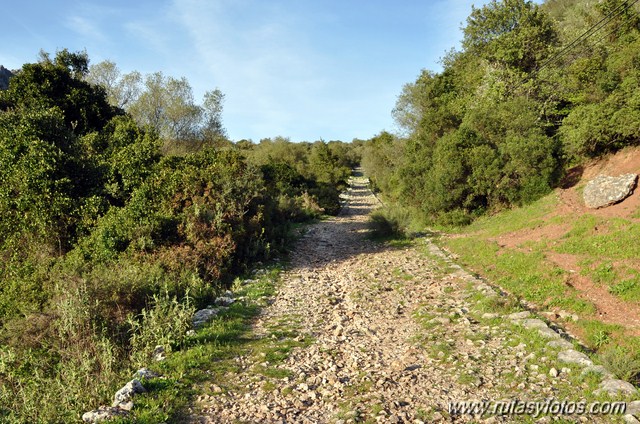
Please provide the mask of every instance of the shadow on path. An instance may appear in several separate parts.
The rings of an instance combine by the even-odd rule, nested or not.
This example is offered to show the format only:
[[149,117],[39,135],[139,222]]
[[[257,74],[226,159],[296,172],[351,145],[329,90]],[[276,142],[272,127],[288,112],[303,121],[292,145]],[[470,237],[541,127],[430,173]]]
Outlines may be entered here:
[[368,225],[370,212],[381,205],[370,189],[367,178],[362,176],[361,172],[356,171],[350,182],[350,187],[343,196],[346,200],[339,215],[311,226],[306,234],[299,240],[290,253],[292,259],[291,264],[293,269],[300,268],[320,268],[332,262],[342,262],[354,256],[387,250],[393,248],[374,241],[370,237],[371,231]]

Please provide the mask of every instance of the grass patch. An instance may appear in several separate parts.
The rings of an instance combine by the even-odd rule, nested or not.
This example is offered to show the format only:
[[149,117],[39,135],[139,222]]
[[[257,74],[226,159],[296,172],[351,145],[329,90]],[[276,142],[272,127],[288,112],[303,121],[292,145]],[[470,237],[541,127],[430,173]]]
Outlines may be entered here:
[[629,381],[637,385],[640,383],[640,353],[631,349],[618,346],[613,346],[602,353],[599,357],[603,365],[617,377],[626,381]]
[[207,387],[208,382],[214,381],[225,391],[231,390],[241,392],[246,389],[241,385],[234,385],[228,376],[242,372],[242,367],[235,359],[239,357],[255,358],[260,364],[253,367],[248,375],[261,375],[275,379],[291,377],[290,371],[278,367],[288,356],[293,348],[310,344],[310,338],[300,338],[295,328],[297,324],[295,318],[287,317],[271,326],[267,335],[262,338],[256,338],[251,332],[250,322],[259,312],[265,298],[275,293],[282,267],[276,266],[258,276],[254,276],[246,286],[237,285],[236,297],[244,299],[233,304],[228,309],[187,339],[183,348],[168,355],[166,360],[152,365],[153,370],[163,375],[163,379],[152,380],[149,392],[135,398],[135,407],[129,419],[137,423],[180,422],[186,419],[185,412],[193,403],[196,395],[210,391]]
[[494,242],[484,240],[474,237],[453,239],[447,240],[447,246],[459,255],[462,262],[474,268],[484,270],[483,274],[513,295],[534,302],[540,306],[556,306],[571,307],[576,306],[583,311],[587,306],[577,298],[575,291],[566,285],[566,273],[561,269],[545,261],[544,255],[540,252],[527,253],[514,250],[508,250],[504,253],[499,255],[499,246]]
[[490,237],[520,230],[526,228],[533,228],[541,225],[545,225],[556,222],[545,220],[545,216],[553,210],[558,203],[558,198],[556,194],[551,194],[523,207],[511,209],[495,215],[485,216],[476,220],[468,226],[461,229],[466,233],[472,233],[481,232],[485,235]]
[[612,294],[626,301],[634,301],[636,302],[640,300],[640,276],[637,275],[633,278],[624,280],[620,282],[610,286],[608,290]]
[[622,332],[622,327],[618,325],[607,324],[597,320],[582,320],[581,326],[585,333],[585,341],[588,346],[596,350],[600,350],[613,341],[614,337]]
[[592,256],[596,258],[623,259],[634,259],[640,257],[640,245],[636,242],[640,236],[640,223],[630,221],[622,219],[612,219],[606,220],[589,215],[585,215],[576,220],[572,229],[564,237],[561,244],[557,246],[555,250],[561,253],[581,254]]
[[414,276],[405,272],[399,268],[395,267],[392,271],[392,275],[397,278],[405,281],[409,281],[414,279]]
[[611,262],[604,262],[599,265],[590,273],[593,281],[597,283],[607,284],[613,283],[618,277],[613,265]]
[[[640,258],[640,246],[636,241],[640,236],[640,223],[620,218],[605,218],[587,214],[579,216],[563,215],[547,216],[555,210],[559,200],[555,193],[529,205],[481,218],[461,229],[462,237],[444,237],[437,241],[459,257],[461,263],[495,283],[513,296],[516,300],[522,299],[533,303],[541,310],[562,310],[577,314],[581,319],[576,322],[576,331],[584,337],[584,342],[594,349],[601,350],[617,344],[629,346],[634,338],[626,336],[624,328],[599,323],[596,306],[590,301],[584,299],[579,291],[571,285],[571,272],[566,271],[547,258],[549,252],[579,255],[578,266],[582,269],[581,273],[602,286],[619,299],[637,304],[640,299],[640,272],[630,260]],[[559,224],[568,229],[560,239],[546,240],[525,240],[516,248],[506,248],[495,241],[501,236],[507,236],[516,231],[524,234],[527,229],[536,230],[541,227]],[[504,301],[499,298],[475,299],[481,311],[492,312],[496,309],[518,310],[518,304],[501,305],[492,303]]]

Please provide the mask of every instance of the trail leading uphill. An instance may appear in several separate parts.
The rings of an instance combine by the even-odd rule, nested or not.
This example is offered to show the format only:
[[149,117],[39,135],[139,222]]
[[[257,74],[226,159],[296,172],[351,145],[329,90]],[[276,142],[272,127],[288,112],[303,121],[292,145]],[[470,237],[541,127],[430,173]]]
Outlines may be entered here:
[[[252,335],[257,339],[291,339],[304,342],[290,351],[275,373],[260,372],[268,367],[270,358],[259,354],[236,358],[240,372],[228,372],[223,381],[212,381],[218,394],[199,398],[191,423],[326,423],[349,422],[417,423],[422,422],[465,422],[479,419],[469,415],[454,415],[449,409],[449,402],[477,400],[512,400],[543,401],[549,398],[580,401],[590,382],[575,383],[580,371],[577,367],[557,362],[558,347],[570,347],[558,337],[551,335],[553,348],[537,331],[514,324],[513,319],[526,318],[527,313],[509,317],[487,312],[486,305],[500,305],[503,300],[488,286],[451,262],[426,238],[396,247],[380,244],[367,238],[367,214],[379,204],[363,176],[355,176],[340,216],[315,224],[297,244],[276,296],[255,322]],[[481,422],[535,422],[531,416],[486,415]],[[576,420],[594,422],[597,417],[572,417]]]

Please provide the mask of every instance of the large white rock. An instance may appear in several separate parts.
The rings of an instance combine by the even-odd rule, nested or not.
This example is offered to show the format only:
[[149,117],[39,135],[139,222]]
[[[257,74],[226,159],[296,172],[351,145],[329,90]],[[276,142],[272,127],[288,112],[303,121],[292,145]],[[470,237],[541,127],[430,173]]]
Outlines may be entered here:
[[128,402],[132,399],[135,394],[144,393],[146,392],[146,390],[138,379],[133,379],[124,386],[119,390],[118,390],[114,396],[114,401],[113,406],[117,406],[119,404]]
[[194,328],[198,328],[202,326],[211,320],[220,312],[220,308],[212,307],[211,308],[207,308],[196,311],[192,319],[192,323]]
[[624,174],[616,177],[601,175],[588,182],[583,192],[583,196],[586,206],[590,208],[602,208],[620,202],[630,195],[635,187],[638,176],[637,174]]
[[612,396],[619,394],[628,394],[633,395],[637,393],[637,389],[630,383],[623,380],[615,379],[606,379],[601,382],[599,388],[595,393],[598,394],[603,392],[607,393]]

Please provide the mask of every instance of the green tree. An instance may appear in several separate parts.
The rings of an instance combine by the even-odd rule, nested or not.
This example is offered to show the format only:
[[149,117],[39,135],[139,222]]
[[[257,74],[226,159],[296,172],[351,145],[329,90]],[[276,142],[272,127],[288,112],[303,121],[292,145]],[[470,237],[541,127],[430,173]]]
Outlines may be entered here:
[[557,36],[550,18],[539,6],[530,1],[522,0],[494,0],[480,8],[474,7],[463,30],[464,34],[462,45],[466,52],[479,55],[493,63],[518,69],[525,72],[529,72],[535,69],[540,60],[546,57],[556,42]]
[[202,105],[203,113],[202,136],[205,139],[226,138],[226,131],[223,125],[222,116],[224,100],[225,96],[218,88],[205,93]]
[[185,78],[178,79],[171,77],[165,77],[160,71],[146,76],[144,83],[144,90],[128,110],[139,125],[152,127],[163,138],[170,141],[195,139],[203,112],[201,107],[195,104],[191,87]]
[[49,246],[57,250],[67,246],[67,236],[74,204],[73,193],[74,175],[70,174],[68,166],[70,158],[62,149],[72,144],[74,136],[66,125],[62,112],[58,108],[0,112],[0,203],[0,237],[3,249],[20,247],[28,249],[27,245],[15,246],[21,240],[39,240],[41,245]]
[[91,66],[85,78],[89,83],[103,87],[106,91],[109,103],[112,105],[126,110],[131,104],[135,102],[140,94],[142,78],[140,73],[136,71],[131,72],[123,75],[114,62],[107,60]]
[[90,84],[82,79],[88,68],[88,59],[85,53],[73,53],[63,50],[57,54],[55,60],[50,60],[46,54],[40,63],[25,64],[19,72],[12,78],[12,82],[8,90],[0,92],[0,103],[4,108],[33,109],[48,109],[56,106],[63,112],[66,125],[76,133],[80,135],[99,130],[113,117],[122,113],[107,103],[104,89]]

